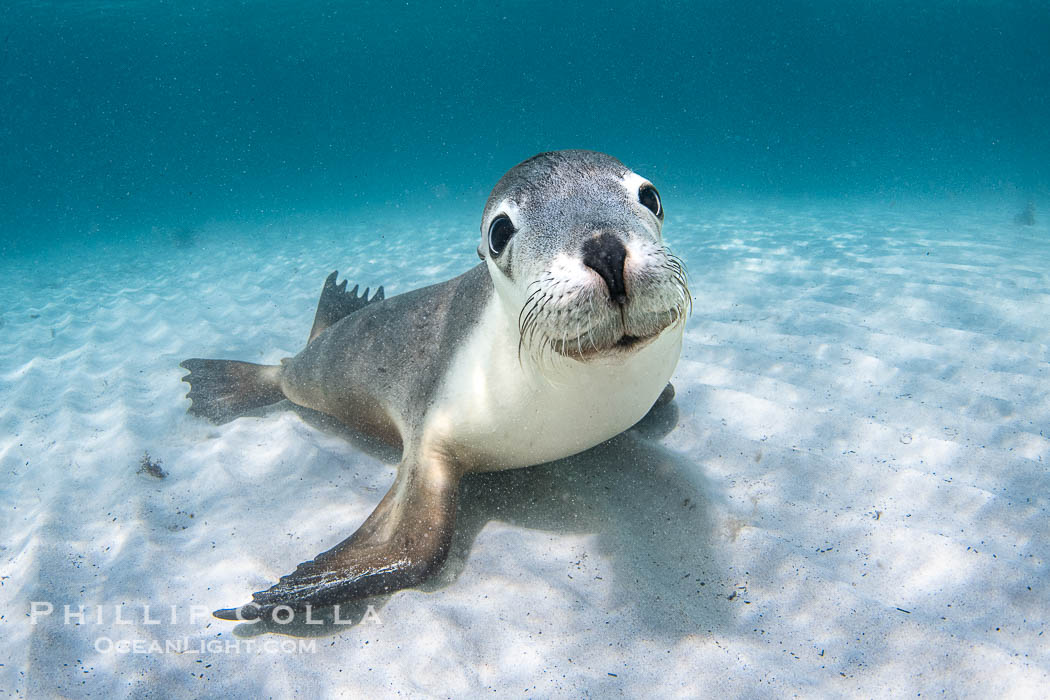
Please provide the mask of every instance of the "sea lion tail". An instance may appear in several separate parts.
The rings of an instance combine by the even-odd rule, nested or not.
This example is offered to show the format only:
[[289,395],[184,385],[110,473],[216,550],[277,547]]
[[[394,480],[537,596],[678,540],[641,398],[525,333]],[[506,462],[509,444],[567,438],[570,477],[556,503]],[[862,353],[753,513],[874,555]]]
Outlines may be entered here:
[[359,297],[357,293],[359,288],[358,284],[347,292],[347,279],[336,285],[338,271],[333,271],[325,280],[308,341],[312,341],[323,331],[345,317],[363,308],[367,305],[384,299],[384,290],[381,285],[369,299],[369,287]]
[[191,372],[181,379],[191,385],[187,396],[193,401],[188,412],[206,418],[217,424],[225,423],[252,410],[278,402],[285,397],[280,385],[280,366],[262,365],[237,361],[193,358],[183,361],[179,366]]

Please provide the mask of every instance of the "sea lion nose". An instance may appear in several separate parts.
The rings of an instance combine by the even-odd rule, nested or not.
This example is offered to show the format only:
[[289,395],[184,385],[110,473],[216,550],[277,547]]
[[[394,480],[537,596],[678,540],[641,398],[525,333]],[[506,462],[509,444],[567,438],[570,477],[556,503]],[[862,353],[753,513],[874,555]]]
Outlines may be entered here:
[[622,241],[616,235],[606,232],[601,232],[585,240],[583,247],[583,263],[597,272],[605,282],[609,293],[610,299],[621,306],[625,305],[627,301],[627,295],[624,278],[624,268],[627,251]]

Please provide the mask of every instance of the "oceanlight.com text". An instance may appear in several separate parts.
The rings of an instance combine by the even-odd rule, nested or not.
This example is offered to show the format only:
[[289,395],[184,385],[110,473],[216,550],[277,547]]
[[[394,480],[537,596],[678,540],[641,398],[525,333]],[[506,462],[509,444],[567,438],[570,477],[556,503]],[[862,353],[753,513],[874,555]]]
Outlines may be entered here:
[[160,654],[173,653],[177,654],[194,653],[202,654],[279,653],[291,654],[316,653],[316,639],[192,639],[188,638],[159,640],[143,639],[114,639],[104,636],[96,639],[94,645],[96,651],[103,654]]

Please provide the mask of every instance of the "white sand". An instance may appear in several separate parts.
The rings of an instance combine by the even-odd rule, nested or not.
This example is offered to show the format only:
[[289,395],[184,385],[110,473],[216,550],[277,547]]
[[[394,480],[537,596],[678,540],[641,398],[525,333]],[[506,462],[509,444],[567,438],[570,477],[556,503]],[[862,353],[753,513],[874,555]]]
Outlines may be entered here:
[[[286,224],[259,231],[214,224],[188,250],[131,239],[103,250],[77,247],[0,262],[0,576],[0,692],[16,696],[281,696],[460,695],[482,690],[517,696],[709,695],[754,698],[794,695],[1038,697],[1050,692],[1050,228],[1015,226],[1010,208],[940,204],[889,206],[753,204],[675,207],[665,233],[689,267],[696,303],[677,375],[679,425],[659,442],[632,435],[555,466],[498,474],[467,483],[456,551],[437,582],[375,601],[379,623],[323,628],[303,653],[261,648],[264,640],[296,640],[213,619],[191,619],[192,606],[231,607],[354,530],[385,491],[394,469],[285,410],[216,427],[189,416],[178,361],[195,355],[273,362],[302,348],[323,277],[335,267],[362,285],[384,283],[391,294],[446,278],[474,264],[475,216],[408,240],[409,230]],[[112,643],[181,640],[192,647],[183,653],[117,653]],[[162,461],[170,476],[161,481],[134,473],[144,449]],[[62,605],[86,606],[83,624],[63,624]],[[31,601],[51,602],[55,612],[29,625]],[[241,638],[241,649],[200,651],[200,644]]]

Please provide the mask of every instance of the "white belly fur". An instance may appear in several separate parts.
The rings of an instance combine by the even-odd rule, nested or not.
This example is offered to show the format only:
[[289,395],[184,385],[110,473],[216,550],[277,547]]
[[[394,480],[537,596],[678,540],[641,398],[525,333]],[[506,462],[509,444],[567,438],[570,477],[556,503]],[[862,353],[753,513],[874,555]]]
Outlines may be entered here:
[[523,467],[561,458],[589,449],[631,427],[647,413],[669,380],[680,355],[683,331],[681,323],[667,330],[651,343],[631,355],[582,363],[558,356],[553,370],[548,366],[540,376],[530,358],[523,355],[519,363],[516,317],[504,308],[498,296],[494,294],[473,332],[454,357],[424,425],[424,441],[431,446],[443,445],[465,459],[471,469],[485,471]]

